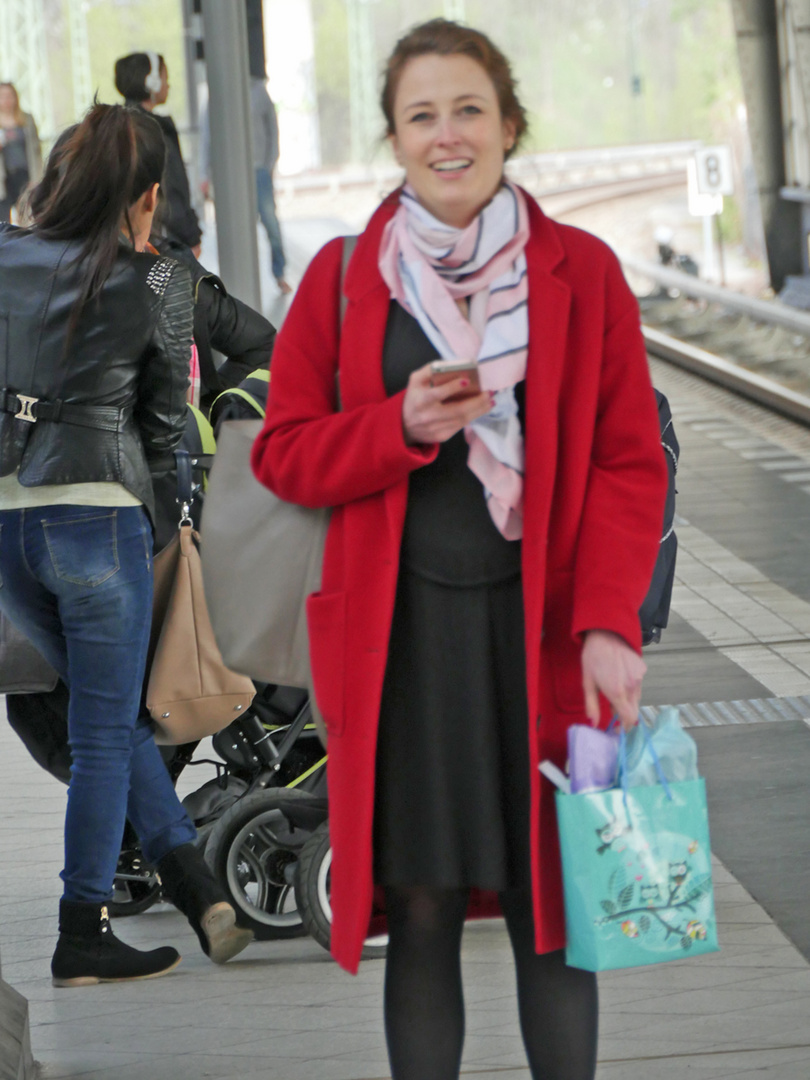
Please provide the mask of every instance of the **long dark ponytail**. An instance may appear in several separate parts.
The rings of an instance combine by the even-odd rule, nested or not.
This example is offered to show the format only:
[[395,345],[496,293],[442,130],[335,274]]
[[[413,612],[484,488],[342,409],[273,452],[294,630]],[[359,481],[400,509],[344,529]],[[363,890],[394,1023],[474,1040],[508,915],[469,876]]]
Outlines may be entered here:
[[132,242],[135,238],[128,210],[152,185],[161,182],[166,153],[164,136],[158,122],[142,109],[95,103],[83,120],[58,141],[50,156],[42,179],[31,195],[29,203],[36,233],[49,239],[84,241],[76,260],[84,265],[79,296],[71,322],[74,326],[85,305],[98,294],[112,271],[119,252],[119,239],[122,228]]

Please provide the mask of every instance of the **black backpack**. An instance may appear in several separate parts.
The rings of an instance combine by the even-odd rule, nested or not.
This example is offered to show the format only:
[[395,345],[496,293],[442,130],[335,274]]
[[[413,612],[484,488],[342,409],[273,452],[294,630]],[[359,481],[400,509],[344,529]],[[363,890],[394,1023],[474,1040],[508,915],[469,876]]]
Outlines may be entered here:
[[642,643],[646,645],[660,640],[662,630],[667,627],[673,586],[677,548],[677,539],[674,529],[676,486],[675,486],[679,454],[679,444],[674,431],[670,406],[664,394],[655,389],[658,408],[662,447],[667,461],[668,471],[668,487],[665,508],[662,536],[649,590],[639,612],[642,634]]

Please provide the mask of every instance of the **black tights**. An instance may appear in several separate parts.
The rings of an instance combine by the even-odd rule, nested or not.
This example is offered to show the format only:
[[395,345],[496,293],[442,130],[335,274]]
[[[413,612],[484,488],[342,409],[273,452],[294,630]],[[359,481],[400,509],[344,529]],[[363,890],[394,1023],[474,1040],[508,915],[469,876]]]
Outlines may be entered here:
[[[458,1080],[464,1034],[464,1006],[461,979],[460,946],[469,890],[422,887],[385,887],[390,940],[386,964],[384,1002],[386,1035],[393,1080]],[[515,958],[521,1030],[533,1080],[593,1080],[596,1064],[598,1010],[595,974],[565,966],[564,951],[536,955],[530,892],[511,889],[499,895]]]

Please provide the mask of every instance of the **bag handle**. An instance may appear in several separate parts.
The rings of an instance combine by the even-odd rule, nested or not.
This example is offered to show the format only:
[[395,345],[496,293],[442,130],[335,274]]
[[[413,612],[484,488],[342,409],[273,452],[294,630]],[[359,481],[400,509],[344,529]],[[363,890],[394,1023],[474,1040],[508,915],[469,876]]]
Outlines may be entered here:
[[180,507],[180,519],[177,527],[193,524],[190,514],[193,500],[193,483],[191,458],[189,452],[183,449],[176,449],[174,453],[176,465],[177,489],[176,501]]
[[348,266],[350,260],[357,243],[358,237],[356,234],[343,236],[342,256],[340,280],[340,319],[341,327],[344,320],[348,303],[348,298],[345,293],[343,287]]
[[[339,288],[339,302],[340,330],[342,334],[342,328],[348,304],[348,298],[343,289],[347,268],[358,239],[357,235],[351,234],[343,237],[341,266]],[[335,380],[337,411],[342,411],[339,369],[335,375]]]

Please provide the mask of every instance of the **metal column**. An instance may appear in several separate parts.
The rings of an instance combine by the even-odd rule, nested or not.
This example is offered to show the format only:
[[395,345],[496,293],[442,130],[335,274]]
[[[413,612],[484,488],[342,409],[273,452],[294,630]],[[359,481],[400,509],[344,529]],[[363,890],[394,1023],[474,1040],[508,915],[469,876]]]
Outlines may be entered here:
[[69,7],[72,79],[73,86],[74,118],[79,121],[91,106],[93,93],[86,11],[87,4],[83,0],[70,0]]
[[370,5],[377,0],[347,0],[348,49],[349,53],[351,154],[353,163],[368,164],[373,154],[375,128],[380,127],[377,102],[375,57]]
[[781,289],[787,276],[800,273],[802,268],[800,236],[800,206],[781,198],[780,191],[786,183],[785,156],[777,14],[775,0],[731,0],[742,78],[745,94],[752,151],[757,182],[772,286],[777,291]]
[[228,290],[254,308],[261,310],[257,230],[257,203],[250,117],[248,65],[247,22],[245,4],[212,0],[203,0],[202,8],[209,91],[209,110],[212,180],[214,184],[220,272]]

